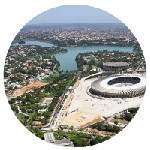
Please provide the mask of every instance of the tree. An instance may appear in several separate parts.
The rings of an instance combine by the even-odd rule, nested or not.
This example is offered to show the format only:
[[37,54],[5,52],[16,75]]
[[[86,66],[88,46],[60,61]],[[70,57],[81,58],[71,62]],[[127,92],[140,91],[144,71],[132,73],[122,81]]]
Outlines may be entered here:
[[118,116],[115,115],[114,119],[118,119]]
[[29,119],[29,116],[24,116],[25,119]]
[[26,85],[30,84],[29,83],[29,81],[26,81]]
[[130,121],[132,120],[132,115],[129,113],[125,113],[124,118],[125,120]]
[[113,132],[118,133],[120,130],[120,128],[116,126],[113,126]]
[[93,138],[90,142],[91,146],[97,144],[96,140],[94,139]]
[[67,43],[69,44],[67,45],[76,45],[75,40],[71,39],[69,39]]
[[97,135],[96,138],[91,140],[90,143],[92,145],[93,145],[104,142],[106,140],[110,139],[110,137],[109,136],[105,137],[103,137],[99,135]]
[[20,110],[24,113],[26,113],[26,109],[24,108],[23,108]]
[[84,129],[85,128],[80,128],[79,131],[83,131]]
[[118,121],[114,121],[114,124],[117,125],[118,123]]
[[82,144],[82,140],[81,139],[77,139],[74,141],[75,147],[82,147],[83,145]]
[[112,130],[112,126],[110,125],[108,125],[104,128],[106,128],[106,130],[111,132]]
[[137,113],[137,112],[139,109],[139,107],[135,108],[131,108],[127,110],[131,113]]
[[12,106],[11,104],[11,109],[17,113],[19,112],[17,107],[16,106]]
[[104,127],[101,122],[98,122],[97,124],[97,128],[99,131],[103,130]]
[[82,142],[82,147],[89,146],[90,146],[89,139],[83,139]]
[[73,130],[74,128],[74,126],[71,126],[70,129]]

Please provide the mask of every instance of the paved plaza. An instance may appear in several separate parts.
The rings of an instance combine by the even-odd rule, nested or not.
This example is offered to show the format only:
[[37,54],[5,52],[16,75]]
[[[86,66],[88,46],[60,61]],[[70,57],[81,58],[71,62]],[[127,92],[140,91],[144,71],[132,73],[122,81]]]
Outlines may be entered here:
[[86,93],[87,87],[91,86],[91,83],[97,78],[91,78],[93,79],[85,80],[85,81],[81,79],[79,86],[74,91],[74,93],[72,93],[72,97],[71,104],[63,109],[67,110],[66,114],[63,117],[63,119],[61,119],[60,124],[65,124],[70,126],[73,125],[78,127],[83,126],[83,125],[89,123],[87,122],[92,122],[92,120],[99,119],[97,118],[101,119],[104,117],[112,116],[116,113],[118,113],[126,109],[139,106],[142,102],[142,97],[128,98],[124,99],[118,98],[103,98],[101,99],[93,98]]

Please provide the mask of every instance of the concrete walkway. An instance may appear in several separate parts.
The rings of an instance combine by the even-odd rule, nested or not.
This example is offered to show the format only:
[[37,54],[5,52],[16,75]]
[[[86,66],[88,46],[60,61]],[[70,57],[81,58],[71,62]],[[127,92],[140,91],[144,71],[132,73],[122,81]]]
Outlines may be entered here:
[[21,113],[25,115],[26,116],[30,116],[27,114],[22,112],[19,106],[18,105],[18,109],[19,113]]

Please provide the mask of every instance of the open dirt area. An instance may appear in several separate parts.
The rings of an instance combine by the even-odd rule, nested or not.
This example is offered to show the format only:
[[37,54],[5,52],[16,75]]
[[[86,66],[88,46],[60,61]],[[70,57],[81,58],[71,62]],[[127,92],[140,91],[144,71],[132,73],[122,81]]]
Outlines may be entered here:
[[33,121],[32,124],[35,125],[40,125],[43,124],[39,121]]
[[70,114],[64,119],[63,124],[66,124],[70,126],[73,125],[80,126],[82,128],[85,126],[87,126],[89,122],[91,125],[91,123],[93,124],[95,120],[97,120],[102,121],[102,120],[99,114],[90,113],[81,111],[77,112],[75,112]]
[[40,81],[36,81],[38,82],[34,82],[28,85],[21,88],[22,89],[18,89],[14,92],[13,96],[15,97],[23,95],[25,92],[27,93],[31,92],[33,87],[35,87],[39,88],[44,85],[47,85],[49,83],[44,83]]

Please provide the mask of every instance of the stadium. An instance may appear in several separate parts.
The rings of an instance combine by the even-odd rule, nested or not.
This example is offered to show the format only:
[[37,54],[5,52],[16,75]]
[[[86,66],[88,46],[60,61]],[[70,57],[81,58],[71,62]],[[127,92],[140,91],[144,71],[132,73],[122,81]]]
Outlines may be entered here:
[[118,75],[110,77],[100,78],[99,79],[92,82],[91,87],[91,92],[94,96],[95,95],[102,97],[119,98],[130,98],[139,96],[144,95],[146,88],[146,78],[137,76],[135,75],[131,75],[128,74],[124,75]]

